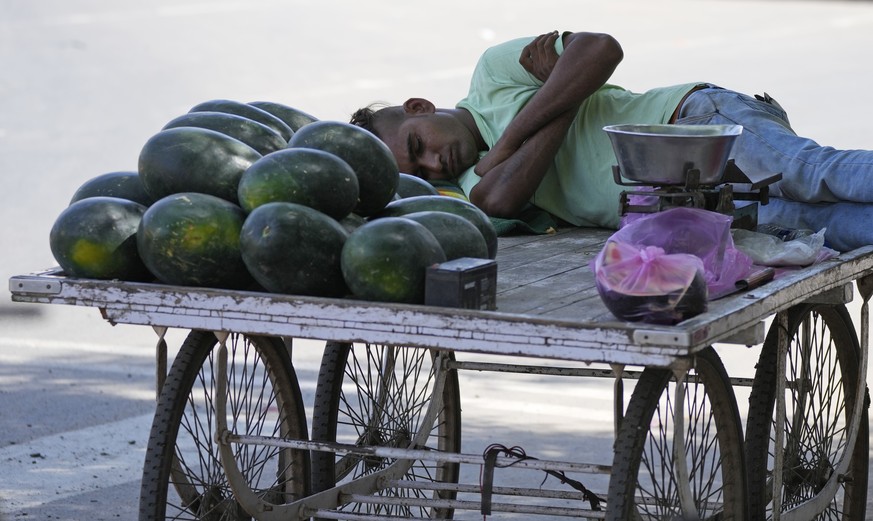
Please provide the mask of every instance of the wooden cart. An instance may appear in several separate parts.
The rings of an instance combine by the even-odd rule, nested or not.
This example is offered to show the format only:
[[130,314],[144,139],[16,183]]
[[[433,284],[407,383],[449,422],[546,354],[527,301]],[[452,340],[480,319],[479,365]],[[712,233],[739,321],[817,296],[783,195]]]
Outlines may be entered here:
[[[873,248],[863,248],[710,303],[709,311],[673,327],[616,321],[600,301],[589,264],[611,233],[603,230],[567,229],[553,235],[500,238],[496,311],[403,305],[149,284],[75,279],[54,271],[13,277],[9,282],[14,301],[97,307],[108,322],[149,325],[158,333],[158,401],[144,468],[140,519],[328,519],[367,520],[536,515],[593,519],[864,519],[868,466],[867,330]],[[534,459],[501,446],[477,455],[460,453],[461,420],[458,372],[468,370],[611,379],[614,392],[615,439],[612,465]],[[294,338],[326,341],[314,404],[304,404],[290,354]],[[728,376],[712,344],[763,345],[753,380]],[[538,469],[557,477],[564,487],[499,487],[492,483],[494,469]],[[168,328],[192,330],[169,369],[164,335]],[[863,296],[859,338],[846,307],[856,289]],[[741,419],[733,390],[737,386],[751,386],[748,416]],[[482,469],[480,483],[458,483],[459,469],[470,464]],[[464,360],[468,353],[512,356],[513,363]],[[556,367],[547,361],[579,362]],[[601,479],[608,487],[585,486]]]

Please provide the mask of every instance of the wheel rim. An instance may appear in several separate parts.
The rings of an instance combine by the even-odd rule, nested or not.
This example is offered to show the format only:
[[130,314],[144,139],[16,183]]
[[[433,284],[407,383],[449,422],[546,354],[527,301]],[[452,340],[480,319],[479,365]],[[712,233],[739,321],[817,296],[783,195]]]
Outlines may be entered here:
[[[615,520],[708,519],[746,519],[745,477],[742,431],[735,399],[726,373],[717,355],[710,347],[696,354],[694,368],[687,373],[651,368],[645,370],[636,386],[618,432],[609,489],[607,519]],[[683,411],[679,437],[674,434],[674,410],[678,407]],[[677,381],[681,378],[681,392],[677,394]]]
[[[680,505],[679,480],[673,461],[675,456],[674,438],[675,382],[671,380],[656,406],[641,459],[637,485],[636,505],[641,519],[668,519],[682,514]],[[718,429],[709,400],[700,385],[688,384],[683,407],[685,411],[685,448],[689,486],[694,505],[702,520],[711,518],[722,512],[724,501],[724,490],[722,480],[722,458],[716,433]]]
[[[785,467],[783,471],[783,506],[789,508],[798,505],[821,491],[834,472],[834,466],[847,449],[847,420],[850,414],[846,409],[846,399],[841,369],[826,325],[819,314],[813,313],[801,325],[788,353],[786,367],[788,382],[794,382],[786,390],[786,402],[794,412],[785,422]],[[814,364],[810,360],[820,360],[822,365]]]
[[[856,400],[858,350],[857,341],[846,314],[831,307],[806,307],[794,312],[789,322],[789,342],[785,367],[786,377],[782,485],[781,489],[782,511],[787,511],[814,500],[821,501],[818,497],[832,479],[840,482],[835,494],[816,518],[840,520],[854,517],[846,511],[853,509],[850,488],[854,468],[848,470],[848,480],[835,474],[839,465],[852,454],[849,429]],[[767,478],[768,502],[765,513],[768,518],[773,516],[772,490],[773,486],[773,462],[775,458],[775,418],[772,418],[769,430]],[[775,389],[770,391],[772,397],[769,409],[773,410],[775,399]],[[777,342],[775,333],[768,341]]]
[[[167,519],[228,520],[252,519],[236,502],[222,467],[214,439],[215,413],[213,399],[216,383],[214,375],[217,364],[216,350],[210,349],[196,375],[181,418],[175,441],[175,452],[170,471],[166,515]],[[232,431],[241,434],[280,437],[290,437],[299,430],[291,426],[294,420],[282,412],[288,411],[291,398],[287,393],[276,389],[286,389],[289,384],[286,376],[278,375],[266,368],[262,353],[269,349],[276,349],[277,345],[264,339],[249,339],[240,335],[232,335],[228,340],[228,423]],[[288,503],[302,496],[300,480],[300,455],[288,449],[239,444],[234,447],[235,458],[250,485],[266,501],[276,504]],[[266,344],[256,346],[253,342]]]
[[[459,426],[451,408],[457,396],[457,385],[454,373],[440,375],[443,357],[449,356],[425,349],[374,345],[349,348],[337,405],[336,441],[342,443],[422,450],[459,451]],[[337,483],[344,483],[384,469],[394,463],[394,459],[348,455],[336,458],[334,470]],[[457,464],[415,461],[402,479],[420,482],[451,482],[457,480]],[[372,504],[349,505],[352,511],[389,515],[446,518],[451,516],[450,510],[402,505]],[[449,493],[430,494],[426,491],[396,487],[379,490],[378,495],[403,498],[451,498]],[[436,403],[440,410],[433,425],[423,425],[423,420],[433,400],[452,403]],[[442,396],[434,396],[436,379],[452,377],[445,384]]]

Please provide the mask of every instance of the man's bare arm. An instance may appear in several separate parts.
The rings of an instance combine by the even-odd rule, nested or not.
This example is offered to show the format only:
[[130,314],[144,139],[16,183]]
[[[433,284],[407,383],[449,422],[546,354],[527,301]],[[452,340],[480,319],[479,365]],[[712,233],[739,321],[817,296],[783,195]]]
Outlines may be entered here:
[[496,217],[513,218],[522,210],[538,187],[545,173],[548,169],[576,114],[575,110],[571,110],[552,121],[523,143],[519,149],[507,159],[489,171],[470,192],[470,200],[487,214]]
[[[544,84],[520,112],[492,148],[475,167],[475,172],[484,178],[497,166],[506,161],[521,148],[523,144],[552,122],[568,112],[575,113],[582,102],[606,82],[624,56],[619,45],[610,35],[589,33],[568,33],[563,36],[565,49],[560,58],[556,55],[550,72],[551,64],[545,65],[548,76]],[[506,189],[511,189],[511,180],[507,179],[498,184]],[[548,55],[540,52],[532,54],[533,59],[540,55],[540,60],[548,59]],[[528,70],[535,74],[536,64],[523,64]],[[511,175],[511,169],[501,168],[502,175]],[[557,136],[552,133],[552,139],[563,140],[563,135]],[[556,145],[549,157],[549,162],[557,149]]]

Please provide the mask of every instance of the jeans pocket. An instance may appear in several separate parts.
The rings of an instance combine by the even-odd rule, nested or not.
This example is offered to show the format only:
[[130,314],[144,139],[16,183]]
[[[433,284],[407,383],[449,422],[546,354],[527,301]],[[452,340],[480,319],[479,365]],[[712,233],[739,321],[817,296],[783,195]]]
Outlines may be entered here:
[[697,114],[677,119],[674,123],[684,125],[697,125],[720,124],[732,124],[735,122],[727,120],[718,110],[703,114]]
[[737,93],[737,99],[752,109],[764,111],[772,116],[785,122],[786,126],[790,126],[787,114],[778,102],[765,93],[764,96],[758,97],[759,96],[753,97]]

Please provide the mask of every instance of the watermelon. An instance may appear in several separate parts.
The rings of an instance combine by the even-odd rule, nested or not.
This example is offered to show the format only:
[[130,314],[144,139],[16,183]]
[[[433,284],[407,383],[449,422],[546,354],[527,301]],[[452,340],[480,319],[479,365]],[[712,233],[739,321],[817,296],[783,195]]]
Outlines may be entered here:
[[364,218],[354,213],[350,213],[345,217],[338,221],[349,234],[367,222]]
[[385,302],[420,303],[424,301],[426,270],[429,266],[445,262],[446,258],[436,238],[423,225],[406,218],[384,218],[364,224],[350,234],[343,247],[341,255],[341,267],[344,278],[353,295],[361,299]]
[[305,205],[324,213],[335,219],[341,219],[348,215],[357,203],[359,190],[357,178],[353,170],[345,161],[330,153],[315,149],[299,148],[288,148],[267,155],[253,163],[243,174],[240,180],[238,190],[238,199],[242,208],[248,212],[265,203],[281,201]]
[[609,240],[595,260],[594,266],[596,287],[603,303],[617,318],[627,321],[640,321],[659,324],[672,325],[708,310],[708,289],[704,274],[703,261],[698,257],[686,253],[667,254],[659,247],[651,246],[643,248],[638,245]]
[[488,249],[484,238],[475,225],[465,218],[453,213],[438,211],[423,211],[404,215],[403,217],[413,220],[426,227],[434,236],[440,244],[448,261],[463,257],[480,258],[488,258]]
[[318,118],[292,107],[279,103],[267,101],[253,101],[248,104],[270,113],[283,121],[295,132],[305,125],[319,120]]
[[268,112],[248,104],[233,100],[221,99],[216,99],[200,103],[191,108],[188,112],[220,112],[238,115],[261,123],[276,131],[287,142],[295,132],[280,119]]
[[223,199],[211,195],[199,193],[179,193],[160,199],[144,212],[137,234],[137,244],[141,258],[150,271],[163,283],[176,285],[239,289],[252,288],[253,282],[242,259],[240,248],[240,234],[246,215],[240,207]]
[[497,251],[497,234],[488,216],[481,210],[470,202],[454,197],[440,195],[434,196],[423,195],[405,198],[392,202],[388,205],[374,217],[378,218],[385,217],[397,217],[420,211],[442,211],[457,214],[467,219],[478,228],[484,239],[488,248],[488,258],[495,259]]
[[156,200],[175,193],[198,192],[216,196],[237,204],[237,192],[240,179],[245,170],[263,156],[238,140],[216,131],[202,128],[180,127],[160,131],[149,139],[142,149],[139,158],[139,174],[148,194]]
[[130,171],[117,171],[99,175],[83,183],[76,191],[71,199],[70,204],[86,198],[98,196],[123,198],[147,206],[155,201],[146,191],[145,187],[138,173]]
[[288,147],[314,148],[335,154],[349,164],[357,176],[359,187],[359,200],[353,212],[366,218],[384,208],[394,197],[399,180],[399,169],[391,152],[385,144],[369,131],[351,124],[335,121],[317,121],[300,128],[289,141]]
[[57,217],[50,231],[50,247],[54,257],[67,276],[111,280],[144,281],[152,278],[138,254],[136,234],[146,207],[133,201],[115,197],[93,196],[72,203]]
[[345,295],[347,291],[340,265],[341,252],[348,234],[337,221],[321,212],[303,205],[285,202],[272,202],[257,207],[246,218],[241,231],[240,244],[243,260],[256,281],[269,291],[277,293],[330,297],[339,297]]
[[259,122],[234,114],[219,112],[190,112],[175,118],[166,124],[163,129],[182,127],[195,127],[213,130],[237,139],[241,141],[263,155],[283,149],[287,146],[287,141],[273,129]]
[[432,185],[426,181],[418,177],[404,173],[399,173],[399,179],[398,186],[396,191],[398,198],[404,198],[422,195],[439,195],[438,190]]
[[627,293],[605,286],[600,280],[596,280],[596,287],[603,303],[611,313],[621,320],[634,322],[641,321],[648,323],[667,325],[673,325],[706,311],[708,306],[707,296],[708,292],[707,285],[702,273],[698,273],[693,276],[690,284],[685,288],[678,290],[666,291],[662,293],[638,294]]

